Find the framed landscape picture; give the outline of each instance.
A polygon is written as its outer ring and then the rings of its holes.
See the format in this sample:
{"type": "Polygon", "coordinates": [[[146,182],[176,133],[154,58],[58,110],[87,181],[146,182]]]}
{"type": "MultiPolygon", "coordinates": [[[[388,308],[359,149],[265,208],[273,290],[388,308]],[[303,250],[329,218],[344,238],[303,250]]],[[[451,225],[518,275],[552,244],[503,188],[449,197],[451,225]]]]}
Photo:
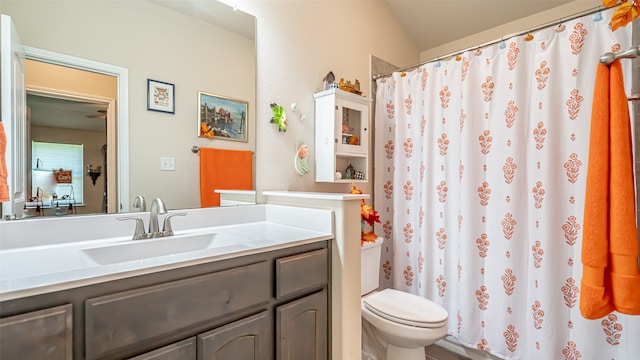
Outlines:
{"type": "Polygon", "coordinates": [[[175,112],[175,98],[174,85],[169,83],[148,79],[148,87],[147,110],[163,112],[174,114],[175,112]]]}
{"type": "Polygon", "coordinates": [[[235,141],[248,142],[248,102],[240,100],[203,92],[198,92],[198,136],[207,138],[229,140],[235,141]]]}

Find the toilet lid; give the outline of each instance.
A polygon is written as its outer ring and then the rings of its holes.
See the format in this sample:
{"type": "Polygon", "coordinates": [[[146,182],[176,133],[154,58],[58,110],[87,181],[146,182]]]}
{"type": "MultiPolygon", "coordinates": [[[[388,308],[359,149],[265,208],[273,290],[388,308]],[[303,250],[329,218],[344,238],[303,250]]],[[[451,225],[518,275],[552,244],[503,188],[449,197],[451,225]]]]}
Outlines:
{"type": "Polygon", "coordinates": [[[431,328],[443,326],[446,322],[448,315],[446,310],[431,300],[412,294],[392,289],[385,289],[381,291],[366,297],[363,301],[367,309],[379,316],[391,321],[411,326],[431,328]]]}

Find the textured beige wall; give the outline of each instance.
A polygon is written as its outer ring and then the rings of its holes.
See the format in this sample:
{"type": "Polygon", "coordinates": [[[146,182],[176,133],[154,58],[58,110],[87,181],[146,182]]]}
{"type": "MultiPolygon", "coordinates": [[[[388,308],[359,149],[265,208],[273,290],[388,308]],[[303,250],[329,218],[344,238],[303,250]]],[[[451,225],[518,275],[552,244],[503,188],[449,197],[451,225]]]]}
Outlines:
{"type": "MultiPolygon", "coordinates": [[[[370,72],[370,55],[374,55],[393,63],[405,65],[417,62],[419,52],[409,39],[385,2],[376,1],[254,1],[236,1],[240,9],[257,17],[257,53],[258,57],[257,100],[257,190],[281,190],[335,192],[347,193],[350,187],[346,184],[316,183],[313,157],[315,149],[314,142],[314,108],[313,93],[322,90],[322,78],[331,70],[337,79],[360,80],[362,93],[369,97],[371,85],[370,72]],[[302,176],[297,174],[294,168],[295,145],[299,141],[309,144],[311,173],[302,176]],[[289,125],[286,133],[279,133],[276,127],[268,122],[271,116],[269,104],[273,102],[284,105],[289,116],[289,125]],[[291,103],[297,103],[300,110],[296,114],[289,110],[291,103]],[[307,115],[306,123],[299,120],[299,114],[307,115]]],[[[371,193],[371,182],[359,186],[365,193],[371,193]]]]}

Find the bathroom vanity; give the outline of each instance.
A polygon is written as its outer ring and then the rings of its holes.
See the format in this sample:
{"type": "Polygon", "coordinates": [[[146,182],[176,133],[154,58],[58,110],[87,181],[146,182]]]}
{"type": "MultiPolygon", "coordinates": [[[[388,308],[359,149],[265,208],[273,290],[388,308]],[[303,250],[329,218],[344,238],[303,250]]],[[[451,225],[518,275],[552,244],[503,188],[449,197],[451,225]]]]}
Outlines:
{"type": "MultiPolygon", "coordinates": [[[[76,241],[72,238],[54,245],[37,245],[42,239],[21,235],[25,246],[18,246],[14,240],[21,231],[19,221],[0,223],[0,261],[14,267],[30,258],[43,260],[43,254],[52,254],[64,269],[58,272],[34,273],[25,268],[22,278],[17,271],[0,273],[0,359],[11,359],[327,359],[330,347],[330,288],[333,215],[331,211],[270,205],[257,205],[243,208],[189,209],[187,216],[174,219],[175,238],[153,239],[134,242],[121,237],[76,241]],[[172,254],[156,252],[164,245],[173,250],[172,254]],[[182,244],[187,244],[187,251],[180,251],[182,244]],[[204,244],[192,249],[193,243],[204,244]]],[[[104,221],[106,226],[114,225],[119,230],[105,230],[119,233],[124,229],[132,231],[132,221],[127,228],[108,215],[99,220],[83,217],[69,219],[77,227],[104,221]]]]}

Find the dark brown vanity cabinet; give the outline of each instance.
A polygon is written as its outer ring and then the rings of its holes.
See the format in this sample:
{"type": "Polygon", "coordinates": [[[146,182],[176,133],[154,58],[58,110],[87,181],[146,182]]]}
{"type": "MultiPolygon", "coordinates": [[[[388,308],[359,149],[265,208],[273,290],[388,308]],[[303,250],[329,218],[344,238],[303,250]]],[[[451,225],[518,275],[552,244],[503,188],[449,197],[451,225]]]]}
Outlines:
{"type": "Polygon", "coordinates": [[[102,359],[175,360],[198,359],[215,360],[328,359],[329,345],[328,321],[329,277],[329,245],[326,240],[309,244],[120,279],[31,297],[0,302],[0,359],[102,359]]]}

